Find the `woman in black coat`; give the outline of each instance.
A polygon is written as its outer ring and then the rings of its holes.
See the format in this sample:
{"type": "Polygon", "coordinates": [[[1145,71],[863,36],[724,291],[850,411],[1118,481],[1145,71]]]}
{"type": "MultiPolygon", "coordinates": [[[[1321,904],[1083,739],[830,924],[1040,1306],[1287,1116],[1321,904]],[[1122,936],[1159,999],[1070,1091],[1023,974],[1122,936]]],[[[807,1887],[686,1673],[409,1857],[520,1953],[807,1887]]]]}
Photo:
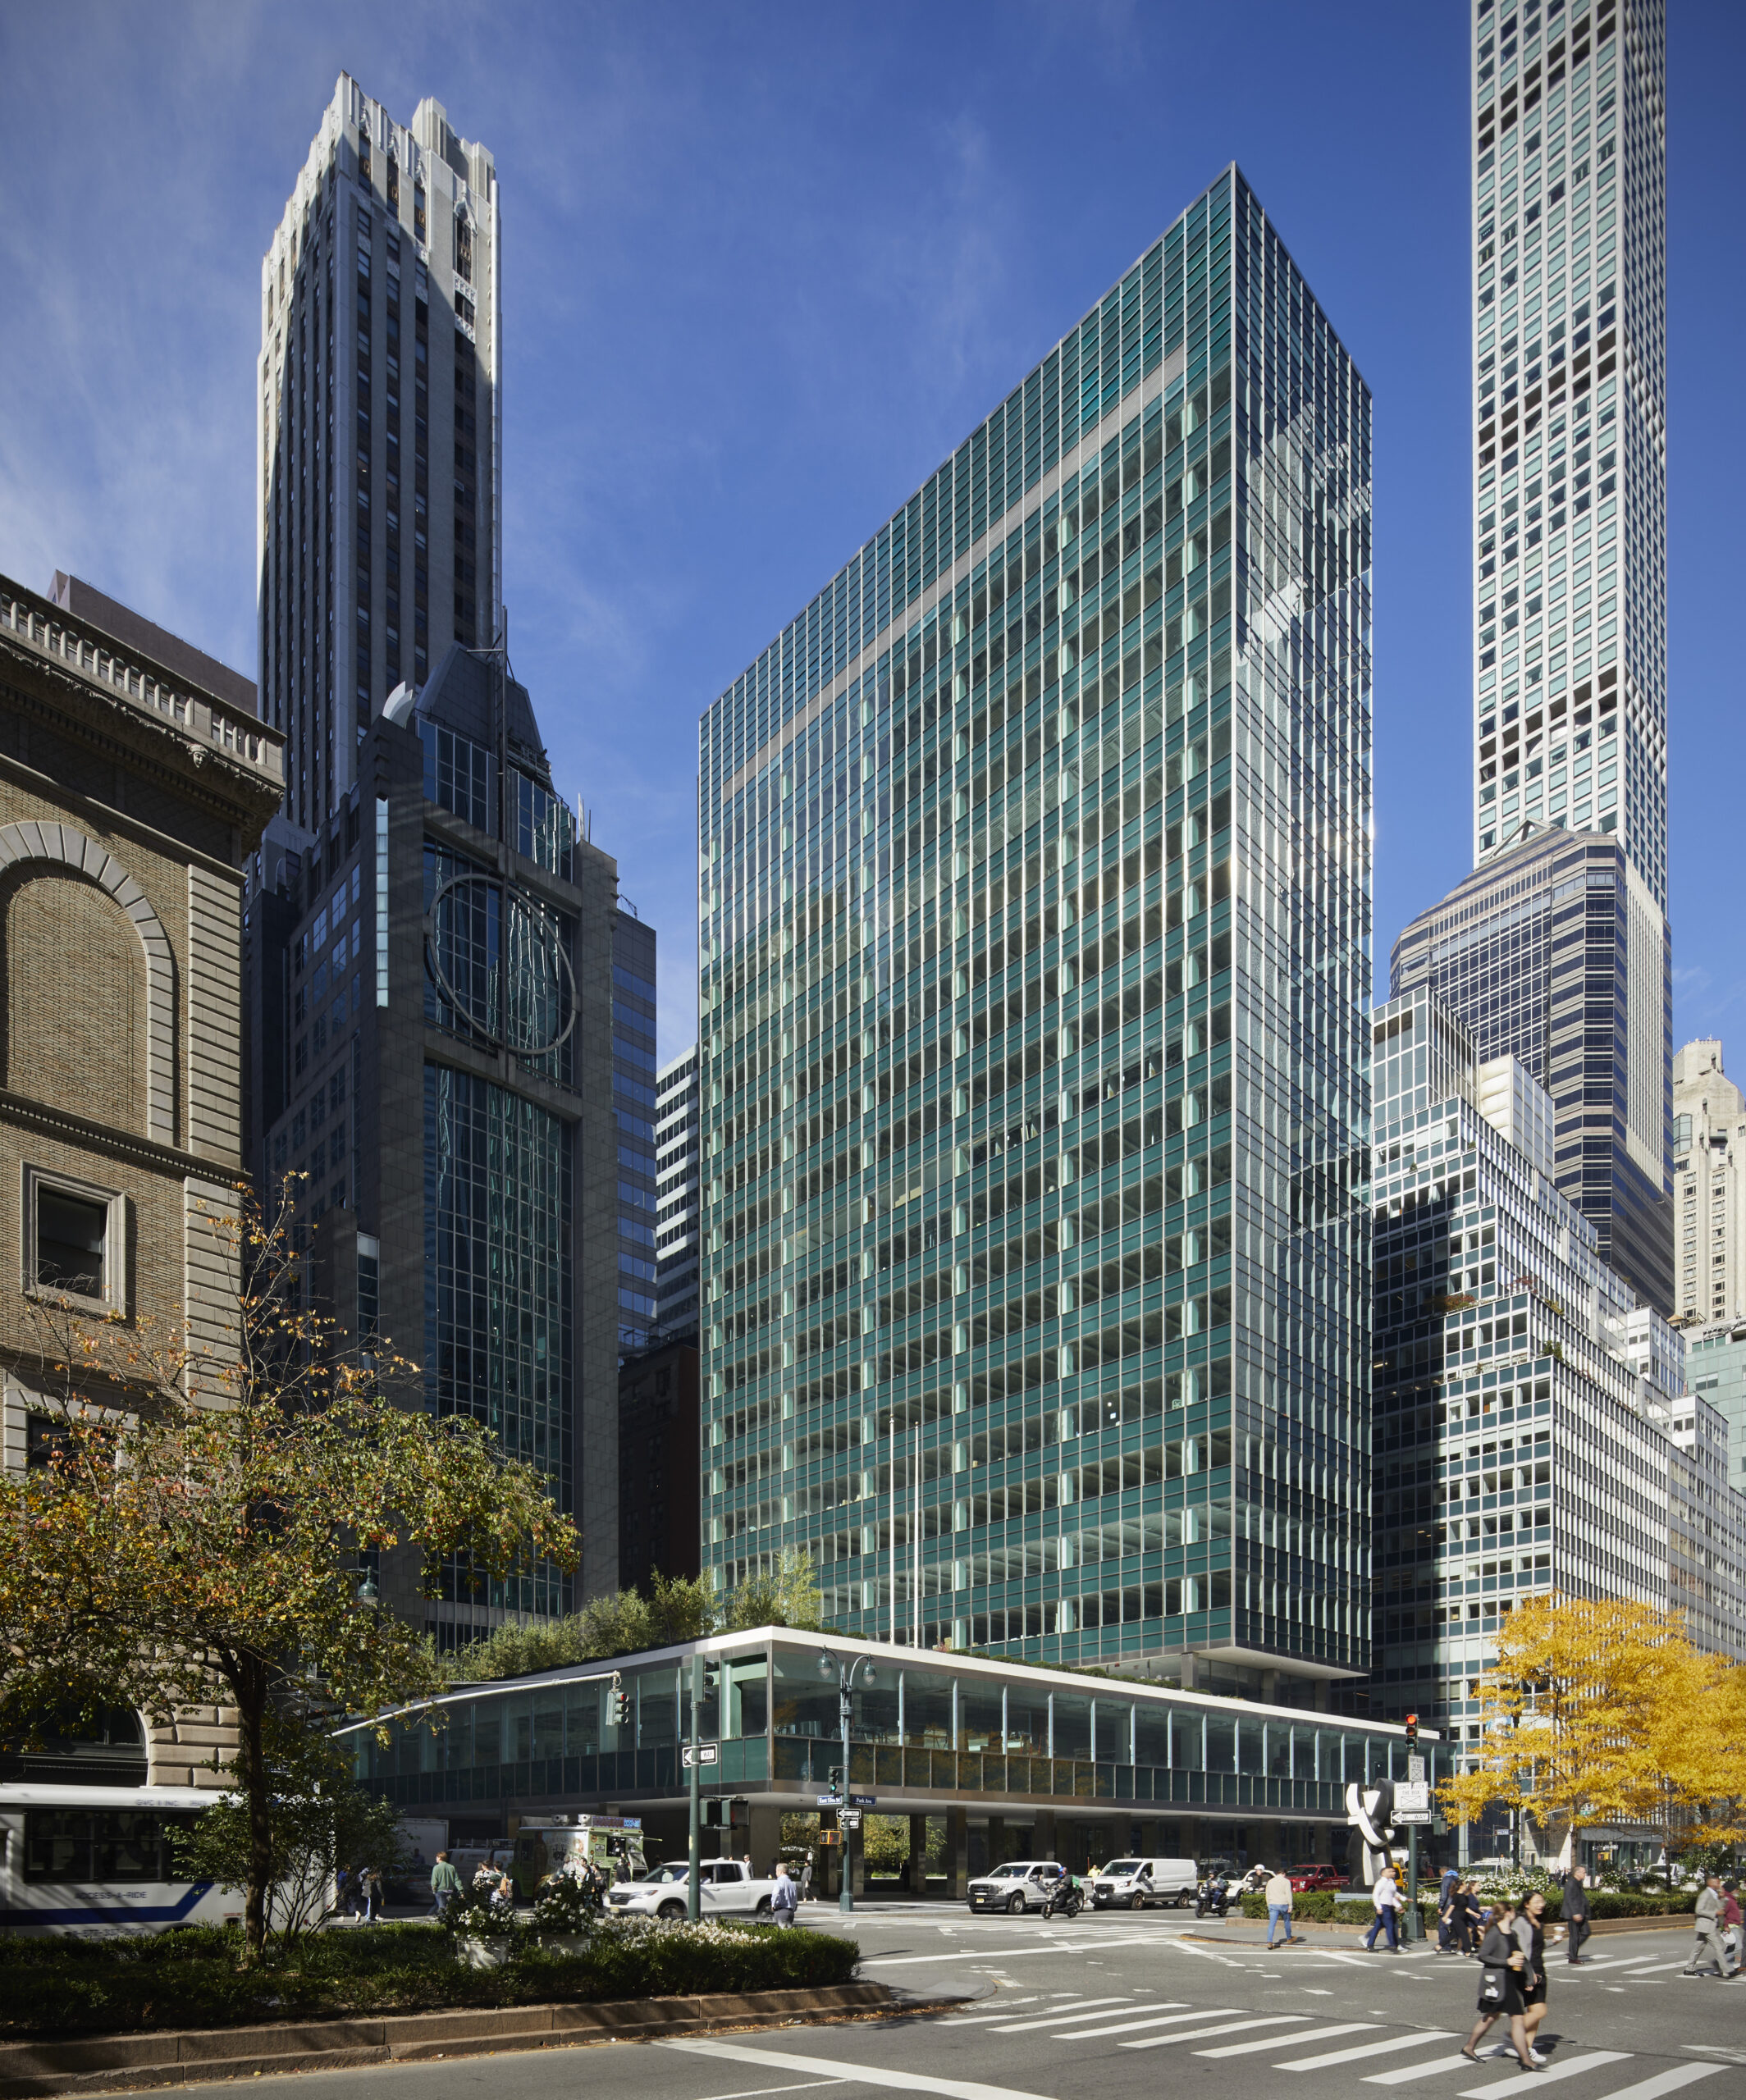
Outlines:
{"type": "Polygon", "coordinates": [[[1509,2018],[1511,2042],[1521,2069],[1533,2072],[1542,2068],[1533,2060],[1524,2026],[1526,1957],[1512,1929],[1515,1915],[1512,1905],[1504,1902],[1495,1905],[1488,1915],[1479,1954],[1482,1967],[1478,2010],[1480,2016],[1460,2053],[1470,2061],[1478,2061],[1477,2046],[1500,2016],[1509,2018]]]}

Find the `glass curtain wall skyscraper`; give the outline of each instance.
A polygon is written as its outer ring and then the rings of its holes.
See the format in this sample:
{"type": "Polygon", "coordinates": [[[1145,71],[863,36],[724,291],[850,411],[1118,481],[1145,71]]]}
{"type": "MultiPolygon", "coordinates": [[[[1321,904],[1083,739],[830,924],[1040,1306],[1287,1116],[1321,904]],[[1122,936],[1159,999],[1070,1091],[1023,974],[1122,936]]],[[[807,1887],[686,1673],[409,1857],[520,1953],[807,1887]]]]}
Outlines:
{"type": "Polygon", "coordinates": [[[878,1637],[1140,1664],[1167,1675],[1307,1687],[1367,1667],[1367,1066],[1369,908],[1370,399],[1361,378],[1250,189],[1232,168],[1195,202],[706,713],[700,738],[705,1562],[725,1588],[794,1547],[811,1550],[831,1621],[878,1637]]]}
{"type": "Polygon", "coordinates": [[[405,127],[342,74],[262,265],[257,481],[260,712],[288,738],[286,817],[304,833],[317,833],[345,804],[373,714],[402,680],[420,687],[451,641],[489,647],[500,628],[500,421],[501,345],[497,185],[491,154],[455,135],[441,106],[426,98],[405,127]]]}
{"type": "Polygon", "coordinates": [[[1396,949],[1393,993],[1428,982],[1471,1032],[1481,1058],[1515,1054],[1551,1097],[1557,1111],[1556,1180],[1595,1227],[1603,1258],[1656,1308],[1671,1313],[1671,947],[1666,913],[1664,41],[1661,0],[1476,0],[1472,17],[1474,423],[1475,873],[1409,927],[1396,949]]]}
{"type": "Polygon", "coordinates": [[[1474,149],[1476,861],[1510,845],[1527,820],[1614,832],[1663,913],[1666,906],[1665,30],[1663,0],[1476,1],[1473,17],[1474,149]]]}

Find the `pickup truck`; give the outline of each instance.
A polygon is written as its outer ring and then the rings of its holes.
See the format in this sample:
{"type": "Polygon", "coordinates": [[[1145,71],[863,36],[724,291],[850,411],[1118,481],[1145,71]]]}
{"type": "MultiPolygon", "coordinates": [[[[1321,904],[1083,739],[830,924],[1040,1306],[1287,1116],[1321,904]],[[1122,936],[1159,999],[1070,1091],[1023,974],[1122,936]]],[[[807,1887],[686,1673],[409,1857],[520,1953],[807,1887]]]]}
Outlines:
{"type": "Polygon", "coordinates": [[[1063,1879],[1066,1869],[1057,1861],[1025,1861],[1007,1862],[968,1884],[968,1907],[971,1912],[997,1911],[1017,1914],[1042,1908],[1054,1884],[1063,1879]]]}
{"type": "MultiPolygon", "coordinates": [[[[740,1915],[769,1918],[776,1884],[773,1879],[755,1878],[748,1862],[720,1858],[700,1861],[700,1915],[740,1915]]],[[[609,1914],[676,1920],[688,1915],[688,1863],[680,1860],[656,1868],[639,1879],[613,1887],[607,1894],[609,1914]]]]}

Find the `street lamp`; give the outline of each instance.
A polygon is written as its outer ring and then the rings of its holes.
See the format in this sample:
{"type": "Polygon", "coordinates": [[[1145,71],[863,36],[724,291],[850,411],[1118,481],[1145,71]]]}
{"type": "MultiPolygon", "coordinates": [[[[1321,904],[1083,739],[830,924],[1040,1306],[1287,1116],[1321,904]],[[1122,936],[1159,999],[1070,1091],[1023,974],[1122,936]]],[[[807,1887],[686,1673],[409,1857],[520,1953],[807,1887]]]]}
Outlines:
{"type": "MultiPolygon", "coordinates": [[[[850,1728],[852,1709],[852,1692],[857,1683],[865,1688],[875,1688],[878,1675],[871,1659],[865,1655],[843,1664],[829,1650],[821,1652],[817,1661],[820,1678],[828,1683],[834,1675],[839,1683],[842,1761],[843,1808],[839,1811],[839,1824],[847,1810],[850,1774],[850,1728]]],[[[843,1864],[839,1909],[845,1913],[853,1911],[852,1881],[850,1856],[850,1828],[843,1827],[843,1864]]]]}

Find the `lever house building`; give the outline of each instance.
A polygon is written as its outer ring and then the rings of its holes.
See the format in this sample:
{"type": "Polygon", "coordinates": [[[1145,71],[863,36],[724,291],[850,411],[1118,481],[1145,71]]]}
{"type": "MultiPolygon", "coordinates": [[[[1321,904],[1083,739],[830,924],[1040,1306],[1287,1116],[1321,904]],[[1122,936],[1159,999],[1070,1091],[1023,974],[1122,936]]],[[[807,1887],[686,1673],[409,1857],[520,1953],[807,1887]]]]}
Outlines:
{"type": "MultiPolygon", "coordinates": [[[[447,1819],[453,1842],[507,1835],[510,1820],[603,1810],[642,1817],[651,1861],[683,1853],[688,1817],[679,1745],[691,1737],[691,1658],[702,1652],[710,1688],[697,1717],[700,1739],[719,1745],[720,1763],[705,1771],[706,1796],[734,1801],[732,1849],[766,1863],[775,1853],[783,1815],[814,1812],[841,1757],[838,1670],[821,1658],[860,1662],[851,1723],[850,1789],[876,1796],[876,1813],[910,1818],[912,1852],[944,1853],[948,1893],[962,1895],[967,1876],[1008,1857],[1058,1857],[1075,1871],[1125,1851],[1190,1858],[1218,1852],[1241,1860],[1346,1859],[1346,1783],[1407,1776],[1405,1729],[1108,1678],[767,1628],[498,1684],[465,1687],[437,1704],[433,1716],[393,1723],[386,1748],[362,1725],[352,1730],[359,1776],[409,1814],[447,1819]],[[630,1695],[629,1723],[610,1725],[613,1670],[630,1695]]],[[[1417,1748],[1432,1778],[1447,1776],[1440,1744],[1423,1736],[1417,1748]]]]}
{"type": "Polygon", "coordinates": [[[706,713],[700,736],[704,1562],[724,1591],[798,1548],[813,1555],[830,1622],[869,1638],[1008,1650],[1038,1661],[1144,1661],[1154,1674],[1312,1704],[1368,1665],[1366,1061],[1369,905],[1370,397],[1253,194],[1234,167],[1221,176],[706,713]]]}

